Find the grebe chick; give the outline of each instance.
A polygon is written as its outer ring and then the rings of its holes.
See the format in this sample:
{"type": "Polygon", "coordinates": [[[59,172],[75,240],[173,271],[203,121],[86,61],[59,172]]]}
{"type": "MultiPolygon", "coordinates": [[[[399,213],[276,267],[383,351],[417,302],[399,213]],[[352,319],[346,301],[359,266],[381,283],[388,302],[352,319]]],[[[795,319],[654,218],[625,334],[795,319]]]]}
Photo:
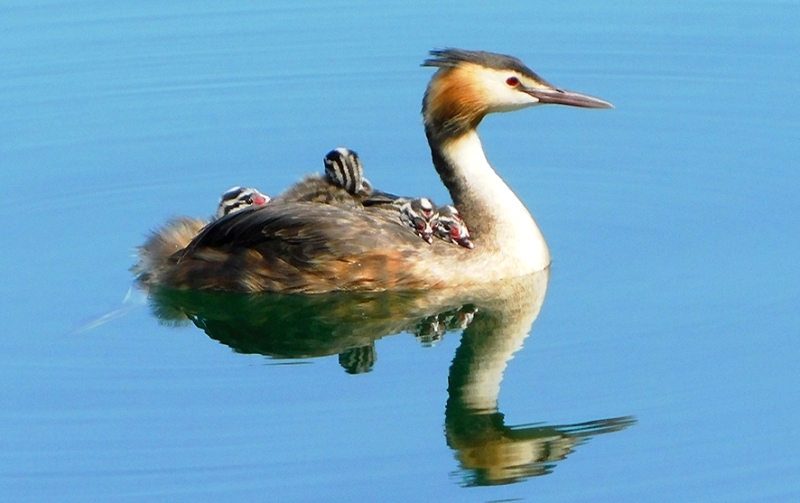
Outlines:
{"type": "Polygon", "coordinates": [[[217,210],[215,215],[217,219],[250,206],[260,206],[269,202],[270,198],[253,188],[245,188],[238,186],[234,186],[222,194],[217,210]]]}
{"type": "Polygon", "coordinates": [[[343,147],[339,147],[327,153],[323,161],[325,168],[325,175],[329,182],[342,188],[348,193],[355,196],[369,196],[372,192],[372,186],[363,175],[363,166],[357,153],[349,149],[343,147]]]}
{"type": "Polygon", "coordinates": [[[275,198],[275,202],[310,202],[355,208],[361,208],[363,200],[372,194],[372,186],[363,176],[363,166],[357,154],[347,148],[339,147],[327,153],[323,161],[325,169],[323,175],[314,174],[306,177],[275,198]]]}
{"type": "Polygon", "coordinates": [[[435,239],[431,245],[423,244],[399,222],[396,211],[370,211],[362,205],[329,205],[286,199],[232,214],[207,226],[181,253],[175,255],[158,274],[157,282],[175,288],[248,292],[267,291],[310,293],[337,291],[377,291],[393,289],[419,289],[468,286],[522,276],[544,270],[551,263],[547,244],[529,211],[488,162],[476,129],[487,114],[512,111],[544,104],[558,104],[588,108],[612,108],[610,102],[562,89],[550,84],[515,57],[481,51],[448,49],[432,51],[423,66],[436,68],[423,97],[423,122],[434,166],[462,218],[469,223],[470,240],[476,247],[471,250],[435,239]]]}
{"type": "Polygon", "coordinates": [[[352,195],[366,197],[359,200],[366,206],[381,210],[398,211],[401,221],[413,230],[417,235],[430,244],[434,233],[434,224],[437,220],[435,205],[427,198],[419,198],[411,200],[378,191],[373,191],[371,184],[363,176],[363,166],[357,154],[353,151],[346,148],[340,147],[329,152],[324,159],[325,167],[325,175],[330,182],[343,188],[352,195]]]}
{"type": "Polygon", "coordinates": [[[324,159],[326,178],[333,184],[341,187],[354,196],[362,196],[357,198],[364,206],[379,210],[398,211],[401,221],[413,230],[417,235],[430,244],[435,231],[433,226],[437,220],[434,204],[426,197],[410,200],[379,191],[373,191],[372,186],[367,179],[363,177],[363,165],[357,153],[344,147],[339,147],[329,152],[324,159]]]}
{"type": "MultiPolygon", "coordinates": [[[[136,248],[138,261],[131,269],[140,283],[148,283],[154,271],[164,266],[170,256],[187,246],[209,222],[205,220],[188,217],[176,217],[171,219],[164,225],[151,233],[143,245],[136,248]]],[[[245,188],[236,186],[229,189],[222,194],[215,215],[211,221],[251,206],[259,206],[268,203],[270,198],[253,188],[245,188]]]]}
{"type": "Polygon", "coordinates": [[[433,242],[432,237],[434,233],[433,225],[437,217],[434,204],[426,196],[408,201],[402,203],[399,209],[401,222],[412,229],[414,233],[430,244],[433,242]]]}
{"type": "Polygon", "coordinates": [[[434,221],[433,230],[435,236],[447,242],[454,243],[469,249],[473,249],[474,245],[470,239],[469,231],[466,224],[456,208],[451,205],[437,207],[438,218],[434,221]]]}
{"type": "Polygon", "coordinates": [[[398,211],[402,222],[413,230],[417,235],[430,244],[433,236],[470,248],[475,247],[469,240],[469,234],[465,224],[454,207],[450,206],[445,207],[445,220],[440,223],[440,217],[431,200],[424,197],[411,200],[378,191],[374,192],[370,183],[363,176],[363,166],[357,154],[353,151],[340,147],[329,152],[325,158],[325,174],[329,181],[343,188],[352,195],[370,196],[375,192],[375,197],[361,200],[365,206],[383,210],[398,211]]]}

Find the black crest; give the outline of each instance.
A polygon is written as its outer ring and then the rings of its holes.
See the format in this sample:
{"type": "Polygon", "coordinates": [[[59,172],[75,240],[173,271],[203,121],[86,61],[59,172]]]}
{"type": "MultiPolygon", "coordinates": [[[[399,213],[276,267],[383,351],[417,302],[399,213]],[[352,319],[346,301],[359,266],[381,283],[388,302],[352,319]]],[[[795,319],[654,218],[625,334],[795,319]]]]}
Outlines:
{"type": "Polygon", "coordinates": [[[512,70],[538,81],[545,81],[529,68],[519,59],[512,56],[482,51],[472,51],[454,48],[447,48],[440,50],[434,50],[430,51],[431,58],[425,60],[421,65],[425,67],[452,68],[464,63],[471,63],[480,65],[489,68],[501,70],[512,70]]]}

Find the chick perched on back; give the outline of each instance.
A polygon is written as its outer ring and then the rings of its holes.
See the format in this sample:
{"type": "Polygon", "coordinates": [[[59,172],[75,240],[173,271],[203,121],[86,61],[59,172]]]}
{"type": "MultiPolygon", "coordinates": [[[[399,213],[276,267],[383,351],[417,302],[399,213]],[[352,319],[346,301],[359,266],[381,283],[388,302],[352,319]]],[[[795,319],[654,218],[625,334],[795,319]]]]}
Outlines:
{"type": "Polygon", "coordinates": [[[402,200],[399,210],[401,222],[412,229],[415,233],[430,244],[434,237],[470,249],[474,249],[474,244],[470,239],[469,231],[466,224],[456,208],[451,205],[445,205],[437,208],[430,199],[423,197],[412,200],[402,200]]]}
{"type": "Polygon", "coordinates": [[[454,243],[466,248],[473,249],[475,244],[470,240],[469,231],[463,219],[456,208],[450,204],[437,208],[437,217],[434,224],[434,235],[439,238],[451,243],[454,243]]]}
{"type": "MultiPolygon", "coordinates": [[[[176,217],[171,219],[164,225],[150,234],[144,244],[136,249],[138,261],[131,269],[140,284],[147,284],[155,272],[164,265],[169,257],[186,247],[208,223],[206,220],[187,217],[176,217]]],[[[269,202],[270,198],[255,189],[236,186],[222,193],[217,210],[211,221],[254,205],[260,206],[269,202]]]]}
{"type": "Polygon", "coordinates": [[[353,151],[340,147],[329,152],[324,159],[325,170],[323,175],[315,174],[308,176],[276,197],[274,201],[289,202],[314,202],[356,208],[363,206],[363,202],[372,192],[371,184],[363,177],[363,167],[357,154],[353,151]]]}
{"type": "Polygon", "coordinates": [[[359,157],[356,152],[343,147],[340,147],[328,152],[323,160],[325,168],[325,176],[329,182],[342,188],[348,193],[355,196],[366,196],[372,193],[372,188],[370,183],[363,176],[363,166],[359,157]]]}
{"type": "Polygon", "coordinates": [[[404,198],[374,190],[364,175],[363,165],[356,151],[341,147],[329,151],[324,158],[324,174],[309,176],[277,197],[275,201],[312,202],[342,206],[358,210],[367,208],[372,211],[397,211],[401,222],[429,244],[433,243],[433,237],[468,248],[473,248],[466,225],[456,209],[452,206],[441,207],[441,216],[431,199],[424,197],[414,199],[404,198]]]}
{"type": "Polygon", "coordinates": [[[433,224],[436,218],[436,213],[435,208],[431,200],[425,197],[421,197],[413,200],[403,202],[399,209],[401,222],[411,228],[417,235],[430,244],[433,240],[433,224]]]}
{"type": "Polygon", "coordinates": [[[252,206],[260,206],[269,202],[270,198],[253,188],[245,188],[238,186],[234,186],[226,191],[221,197],[216,214],[216,218],[220,218],[233,212],[252,206]]]}

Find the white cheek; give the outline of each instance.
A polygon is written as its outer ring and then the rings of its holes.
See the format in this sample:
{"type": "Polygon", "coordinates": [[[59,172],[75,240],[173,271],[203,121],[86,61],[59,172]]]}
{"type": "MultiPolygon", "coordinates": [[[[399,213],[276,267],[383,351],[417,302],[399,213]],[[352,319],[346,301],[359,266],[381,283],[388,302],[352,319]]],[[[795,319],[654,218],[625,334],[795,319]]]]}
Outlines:
{"type": "Polygon", "coordinates": [[[494,102],[492,107],[493,111],[500,112],[506,112],[513,111],[539,104],[539,100],[533,96],[510,87],[507,87],[496,94],[497,98],[494,102]]]}
{"type": "Polygon", "coordinates": [[[506,74],[497,74],[483,80],[483,85],[490,112],[507,112],[517,110],[538,104],[539,100],[528,94],[520,91],[506,83],[504,78],[506,74]]]}
{"type": "Polygon", "coordinates": [[[509,101],[507,108],[500,110],[503,111],[511,111],[539,104],[538,98],[533,97],[525,93],[520,91],[514,90],[513,95],[509,101]]]}

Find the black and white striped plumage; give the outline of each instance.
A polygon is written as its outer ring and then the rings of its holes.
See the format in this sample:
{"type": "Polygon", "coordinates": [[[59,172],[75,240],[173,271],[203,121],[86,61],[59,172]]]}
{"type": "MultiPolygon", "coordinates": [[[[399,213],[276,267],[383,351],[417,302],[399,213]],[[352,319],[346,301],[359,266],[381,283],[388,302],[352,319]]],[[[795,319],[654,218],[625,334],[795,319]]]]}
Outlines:
{"type": "Polygon", "coordinates": [[[343,352],[338,355],[339,363],[345,370],[349,374],[360,374],[370,372],[377,360],[377,354],[374,343],[367,345],[349,349],[343,352]]]}
{"type": "Polygon", "coordinates": [[[324,159],[325,175],[329,182],[342,188],[352,195],[368,195],[371,191],[371,186],[367,180],[363,177],[363,166],[356,152],[343,147],[339,147],[327,153],[324,159]]]}
{"type": "MultiPolygon", "coordinates": [[[[464,222],[455,207],[449,205],[441,207],[441,216],[430,199],[423,197],[411,200],[399,198],[394,201],[395,206],[399,205],[400,217],[401,221],[408,226],[428,243],[432,243],[432,236],[436,236],[442,240],[468,248],[474,248],[473,244],[469,239],[469,232],[464,222]]],[[[344,147],[339,147],[329,152],[324,159],[326,177],[333,184],[345,189],[349,194],[356,195],[366,191],[366,195],[372,192],[370,184],[363,176],[363,166],[357,153],[344,147]]]]}
{"type": "MultiPolygon", "coordinates": [[[[324,175],[314,174],[306,177],[277,196],[272,202],[277,203],[292,202],[307,202],[335,206],[340,208],[361,209],[369,199],[371,204],[372,189],[370,184],[363,176],[363,167],[356,153],[348,149],[340,147],[329,152],[324,159],[324,175]]],[[[381,199],[378,204],[383,203],[381,199]]]]}
{"type": "MultiPolygon", "coordinates": [[[[149,286],[154,276],[167,262],[172,255],[186,247],[208,223],[206,220],[186,217],[177,217],[170,220],[164,225],[151,233],[144,244],[137,248],[137,262],[131,269],[135,275],[139,284],[145,287],[149,286]]],[[[236,186],[222,193],[216,214],[212,217],[212,221],[250,206],[266,204],[270,199],[255,189],[236,186]]]]}
{"type": "Polygon", "coordinates": [[[456,208],[450,204],[437,208],[437,217],[433,225],[433,231],[435,236],[447,242],[454,243],[469,249],[475,248],[470,238],[469,231],[466,224],[456,208]]]}
{"type": "Polygon", "coordinates": [[[431,200],[425,197],[421,197],[403,203],[400,207],[400,218],[401,222],[410,227],[417,235],[430,244],[434,233],[433,229],[433,225],[437,218],[435,207],[431,200]]]}
{"type": "Polygon", "coordinates": [[[261,193],[257,189],[251,188],[246,188],[238,186],[234,186],[222,194],[216,214],[216,218],[220,218],[231,213],[254,205],[259,206],[265,204],[270,201],[269,197],[261,193]]]}

